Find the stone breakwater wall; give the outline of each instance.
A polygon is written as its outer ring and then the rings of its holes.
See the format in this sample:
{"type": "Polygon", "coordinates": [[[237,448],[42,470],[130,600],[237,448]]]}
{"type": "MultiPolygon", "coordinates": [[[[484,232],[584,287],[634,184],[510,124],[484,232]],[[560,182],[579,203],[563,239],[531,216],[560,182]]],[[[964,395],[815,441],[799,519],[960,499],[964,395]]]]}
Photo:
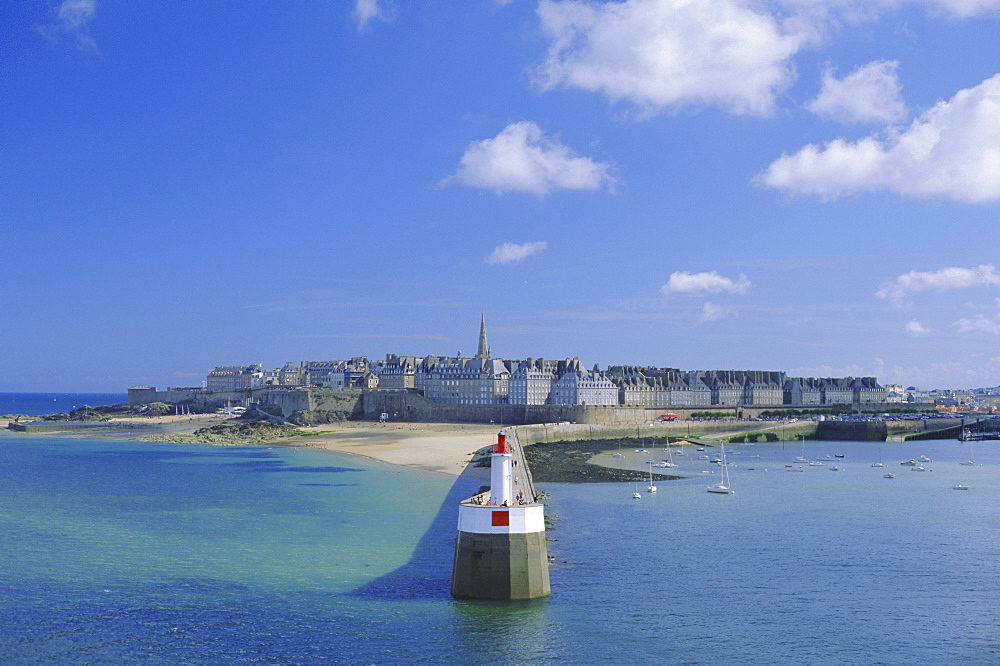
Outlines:
{"type": "Polygon", "coordinates": [[[112,423],[70,422],[21,423],[8,422],[8,429],[19,432],[28,433],[69,432],[92,432],[112,430],[122,430],[141,429],[149,426],[145,424],[112,423]]]}
{"type": "Polygon", "coordinates": [[[887,424],[881,421],[875,422],[824,421],[818,423],[815,438],[819,440],[840,441],[885,441],[887,437],[887,424]]]}

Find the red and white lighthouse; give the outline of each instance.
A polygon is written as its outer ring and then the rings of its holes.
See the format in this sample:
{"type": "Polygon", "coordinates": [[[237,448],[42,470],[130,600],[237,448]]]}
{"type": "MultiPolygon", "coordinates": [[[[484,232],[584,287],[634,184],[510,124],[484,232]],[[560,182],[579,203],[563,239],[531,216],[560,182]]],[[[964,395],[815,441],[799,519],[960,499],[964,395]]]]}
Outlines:
{"type": "Polygon", "coordinates": [[[528,599],[546,596],[550,593],[543,505],[535,501],[534,490],[523,457],[517,449],[516,433],[511,431],[499,433],[491,455],[491,484],[489,490],[461,502],[459,509],[458,532],[451,590],[452,595],[458,597],[488,599],[528,599]],[[514,473],[516,460],[519,473],[514,473]]]}

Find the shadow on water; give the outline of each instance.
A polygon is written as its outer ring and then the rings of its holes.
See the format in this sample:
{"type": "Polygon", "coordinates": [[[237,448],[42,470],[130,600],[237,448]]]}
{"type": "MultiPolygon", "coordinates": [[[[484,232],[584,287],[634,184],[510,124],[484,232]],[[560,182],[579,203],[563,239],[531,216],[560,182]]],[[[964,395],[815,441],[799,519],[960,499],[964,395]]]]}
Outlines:
{"type": "Polygon", "coordinates": [[[483,480],[466,474],[471,464],[455,480],[426,532],[419,541],[409,561],[397,569],[354,590],[349,596],[371,599],[390,600],[410,599],[450,598],[451,576],[457,528],[459,503],[477,492],[483,484],[483,480]]]}

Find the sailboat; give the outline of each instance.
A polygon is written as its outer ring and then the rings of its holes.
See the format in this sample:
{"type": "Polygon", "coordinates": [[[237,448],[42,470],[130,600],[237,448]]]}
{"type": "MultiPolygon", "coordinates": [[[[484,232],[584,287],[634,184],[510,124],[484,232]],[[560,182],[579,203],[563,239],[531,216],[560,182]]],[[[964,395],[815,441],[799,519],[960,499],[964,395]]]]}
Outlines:
{"type": "Polygon", "coordinates": [[[730,487],[729,469],[725,455],[724,442],[720,442],[721,451],[720,458],[720,465],[722,469],[722,479],[719,483],[708,485],[707,489],[709,493],[725,494],[729,494],[733,492],[730,487]]]}
{"type": "Polygon", "coordinates": [[[794,458],[793,462],[805,463],[810,461],[805,456],[805,440],[804,435],[800,435],[802,446],[802,455],[794,458]]]}
{"type": "Polygon", "coordinates": [[[977,464],[973,460],[971,448],[971,444],[968,440],[966,441],[968,448],[968,460],[964,461],[959,464],[969,466],[974,466],[977,464]]]}
{"type": "Polygon", "coordinates": [[[664,449],[668,454],[668,459],[662,460],[654,465],[659,468],[672,468],[677,467],[677,464],[673,462],[672,457],[672,452],[668,442],[668,446],[664,449]]]}
{"type": "Polygon", "coordinates": [[[653,493],[657,492],[657,487],[653,483],[652,474],[651,470],[653,465],[650,465],[649,474],[650,480],[650,484],[647,489],[648,493],[653,493]]]}
{"type": "Polygon", "coordinates": [[[614,458],[621,458],[624,456],[621,452],[621,443],[619,440],[618,445],[618,450],[617,452],[612,454],[614,458]]]}
{"type": "Polygon", "coordinates": [[[637,486],[637,482],[635,485],[635,491],[633,494],[633,499],[641,499],[642,495],[638,492],[637,486]]]}
{"type": "Polygon", "coordinates": [[[879,458],[878,462],[873,463],[872,462],[871,467],[876,468],[881,468],[886,466],[882,463],[882,458],[881,449],[879,449],[879,458]]]}

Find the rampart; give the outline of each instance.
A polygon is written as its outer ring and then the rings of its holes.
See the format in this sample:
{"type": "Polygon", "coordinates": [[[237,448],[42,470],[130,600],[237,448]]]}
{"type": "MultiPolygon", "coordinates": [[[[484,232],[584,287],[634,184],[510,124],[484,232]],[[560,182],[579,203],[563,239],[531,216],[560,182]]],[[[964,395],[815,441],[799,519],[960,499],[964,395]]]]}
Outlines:
{"type": "MultiPolygon", "coordinates": [[[[129,388],[129,404],[146,404],[151,402],[182,403],[205,409],[239,405],[248,406],[255,403],[279,407],[286,418],[298,411],[315,411],[336,412],[346,418],[377,420],[385,413],[390,420],[421,422],[495,423],[499,425],[521,425],[545,423],[604,424],[630,424],[654,422],[664,413],[676,414],[681,420],[690,418],[693,413],[709,412],[721,418],[754,418],[763,411],[795,406],[735,406],[729,405],[636,407],[620,406],[570,405],[450,404],[433,402],[412,389],[366,389],[347,387],[285,387],[267,386],[248,390],[211,393],[202,389],[169,389],[160,392],[151,387],[129,388]]],[[[844,405],[844,411],[850,411],[852,406],[844,405]]],[[[874,409],[879,405],[865,406],[874,409]]]]}
{"type": "Polygon", "coordinates": [[[498,404],[467,405],[438,403],[430,400],[413,391],[388,389],[365,390],[362,397],[364,417],[368,419],[378,419],[384,413],[391,420],[438,422],[461,422],[494,423],[502,425],[519,425],[543,423],[566,422],[590,424],[612,423],[621,424],[653,421],[668,412],[683,417],[696,411],[730,412],[735,418],[737,411],[734,407],[718,407],[680,408],[672,407],[638,408],[618,406],[558,405],[520,405],[498,404]]]}

